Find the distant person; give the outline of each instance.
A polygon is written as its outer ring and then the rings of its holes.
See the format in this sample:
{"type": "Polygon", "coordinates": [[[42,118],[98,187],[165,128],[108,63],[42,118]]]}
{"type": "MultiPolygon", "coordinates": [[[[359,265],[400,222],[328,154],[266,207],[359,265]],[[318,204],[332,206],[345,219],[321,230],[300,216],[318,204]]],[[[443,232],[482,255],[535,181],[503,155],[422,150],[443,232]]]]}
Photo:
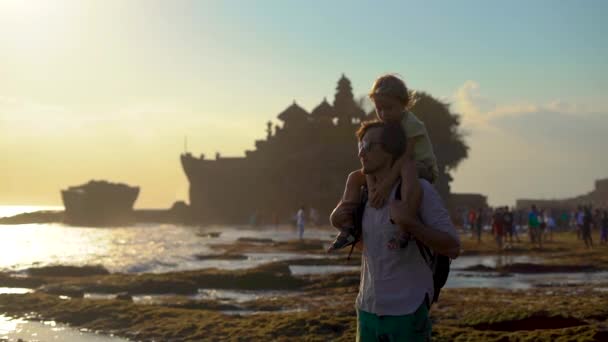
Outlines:
{"type": "MultiPolygon", "coordinates": [[[[526,215],[524,210],[520,209],[518,209],[517,211],[516,209],[516,214],[515,219],[517,223],[516,232],[523,230],[526,225],[527,219],[526,215]]],[[[518,240],[519,242],[519,238],[517,238],[518,240]]]]}
{"type": "Polygon", "coordinates": [[[564,230],[568,229],[569,225],[569,215],[567,211],[563,211],[561,215],[560,230],[564,231],[564,230]]]}
{"type": "MultiPolygon", "coordinates": [[[[408,202],[396,199],[400,190],[402,198],[407,187],[399,179],[394,183],[388,201],[380,208],[374,208],[368,201],[363,208],[362,229],[362,258],[359,291],[356,301],[357,319],[357,341],[428,341],[431,337],[431,321],[429,317],[430,304],[438,293],[435,289],[432,268],[428,261],[433,255],[439,254],[454,258],[458,255],[460,247],[458,235],[436,189],[426,179],[419,179],[419,184],[423,193],[419,211],[420,220],[411,216],[408,202]],[[405,244],[395,244],[404,234],[409,237],[405,244]],[[426,252],[426,246],[432,250],[431,254],[426,252]]],[[[405,134],[400,126],[377,121],[363,123],[357,134],[359,141],[359,156],[363,172],[377,182],[384,182],[391,174],[393,165],[404,153],[405,134]]],[[[339,204],[330,217],[335,227],[353,223],[352,212],[339,204]]],[[[414,161],[408,160],[404,168],[415,168],[414,161]]],[[[408,171],[402,170],[403,179],[408,171]]]]}
{"type": "Polygon", "coordinates": [[[531,210],[528,215],[528,226],[530,241],[532,245],[537,244],[542,248],[542,240],[539,235],[540,229],[540,223],[538,219],[538,212],[536,206],[532,204],[531,210]]]}
{"type": "Polygon", "coordinates": [[[577,212],[576,210],[572,210],[570,214],[570,220],[569,225],[570,223],[570,230],[574,232],[576,231],[577,223],[577,212]]]}
{"type": "Polygon", "coordinates": [[[472,235],[473,234],[475,225],[476,224],[477,214],[475,210],[471,208],[468,213],[468,217],[469,227],[471,231],[472,235]]]}
{"type": "Polygon", "coordinates": [[[596,227],[599,232],[600,230],[601,222],[602,218],[602,214],[600,209],[595,209],[593,216],[592,223],[592,230],[596,227]]]}
{"type": "Polygon", "coordinates": [[[587,248],[593,248],[592,233],[591,235],[592,219],[593,221],[591,209],[590,207],[584,207],[583,210],[583,223],[582,230],[581,232],[584,243],[587,248]]]}
{"type": "Polygon", "coordinates": [[[309,216],[310,222],[314,227],[318,226],[319,222],[319,216],[318,212],[315,208],[311,207],[309,210],[309,216]]]}
{"type": "Polygon", "coordinates": [[[477,243],[479,244],[481,243],[481,239],[483,227],[484,216],[483,211],[484,213],[483,208],[479,208],[479,209],[476,216],[475,227],[475,231],[477,239],[477,243]]]}
{"type": "Polygon", "coordinates": [[[603,213],[600,226],[600,244],[607,244],[608,242],[608,210],[604,210],[603,213]]]}
{"type": "Polygon", "coordinates": [[[302,240],[303,238],[305,222],[305,208],[303,204],[299,209],[296,214],[296,225],[298,233],[299,239],[302,240]]]}
{"type": "Polygon", "coordinates": [[[582,234],[584,223],[585,216],[585,212],[582,206],[580,206],[578,207],[577,216],[577,237],[579,240],[582,239],[582,234]]]}
{"type": "Polygon", "coordinates": [[[513,238],[514,234],[517,238],[517,233],[515,232],[514,217],[513,213],[508,207],[504,207],[503,220],[504,228],[505,232],[505,236],[508,237],[508,241],[509,245],[513,244],[513,238]]]}
{"type": "MultiPolygon", "coordinates": [[[[378,119],[383,122],[398,124],[402,126],[408,139],[405,154],[392,165],[389,176],[377,183],[372,177],[363,174],[362,170],[353,171],[347,180],[343,196],[339,204],[352,211],[361,198],[361,186],[366,185],[369,192],[369,201],[372,207],[381,208],[387,200],[390,192],[397,179],[401,176],[405,189],[403,198],[407,202],[410,215],[414,218],[420,206],[421,192],[418,177],[422,178],[434,184],[438,176],[438,166],[430,139],[425,126],[415,115],[407,109],[410,102],[410,96],[404,81],[395,75],[387,74],[377,78],[372,86],[369,97],[373,103],[378,119]],[[414,161],[415,167],[407,168],[407,172],[402,177],[400,173],[405,163],[410,160],[414,161]]],[[[341,230],[329,249],[333,250],[343,248],[352,244],[354,240],[352,224],[341,230]]]]}
{"type": "Polygon", "coordinates": [[[492,229],[498,249],[501,250],[503,249],[503,240],[505,232],[504,228],[503,215],[503,211],[501,207],[497,207],[492,219],[492,229]]]}
{"type": "Polygon", "coordinates": [[[538,218],[539,223],[538,232],[538,237],[541,241],[541,242],[545,240],[545,234],[547,226],[546,218],[544,209],[541,209],[537,216],[538,218]]]}
{"type": "Polygon", "coordinates": [[[545,215],[545,220],[547,227],[547,231],[548,241],[553,241],[553,234],[557,227],[556,222],[553,216],[550,212],[547,211],[545,215]]]}
{"type": "Polygon", "coordinates": [[[460,208],[458,211],[460,215],[462,222],[462,229],[466,231],[467,230],[469,229],[469,225],[468,212],[467,213],[466,209],[460,208]]]}

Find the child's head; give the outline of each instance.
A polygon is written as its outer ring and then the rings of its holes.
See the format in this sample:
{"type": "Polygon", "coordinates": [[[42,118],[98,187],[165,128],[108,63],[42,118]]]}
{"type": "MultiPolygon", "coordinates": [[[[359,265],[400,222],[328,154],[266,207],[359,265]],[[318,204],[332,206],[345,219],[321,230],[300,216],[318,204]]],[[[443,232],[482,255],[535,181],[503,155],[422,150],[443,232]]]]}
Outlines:
{"type": "Polygon", "coordinates": [[[403,116],[403,112],[409,103],[409,99],[408,90],[404,82],[398,76],[391,74],[387,74],[381,76],[376,79],[369,94],[370,98],[374,104],[378,118],[383,121],[392,122],[400,121],[403,116]]]}

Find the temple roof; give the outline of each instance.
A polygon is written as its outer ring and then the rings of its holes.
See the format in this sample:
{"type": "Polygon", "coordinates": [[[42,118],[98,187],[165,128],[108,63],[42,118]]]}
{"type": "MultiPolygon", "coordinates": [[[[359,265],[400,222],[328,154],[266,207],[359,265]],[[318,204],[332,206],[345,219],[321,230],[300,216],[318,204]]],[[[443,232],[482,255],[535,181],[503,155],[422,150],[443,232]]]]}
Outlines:
{"type": "Polygon", "coordinates": [[[278,115],[279,119],[285,122],[290,121],[299,121],[308,120],[309,116],[309,113],[297,104],[295,100],[292,105],[291,105],[278,115]]]}
{"type": "Polygon", "coordinates": [[[343,73],[341,77],[338,81],[337,89],[346,89],[350,91],[352,89],[350,80],[346,77],[344,73],[343,73]]]}
{"type": "Polygon", "coordinates": [[[315,107],[311,113],[311,115],[315,118],[322,119],[320,118],[327,119],[331,119],[336,116],[335,112],[333,107],[328,103],[326,98],[324,98],[324,100],[316,107],[315,107]]]}

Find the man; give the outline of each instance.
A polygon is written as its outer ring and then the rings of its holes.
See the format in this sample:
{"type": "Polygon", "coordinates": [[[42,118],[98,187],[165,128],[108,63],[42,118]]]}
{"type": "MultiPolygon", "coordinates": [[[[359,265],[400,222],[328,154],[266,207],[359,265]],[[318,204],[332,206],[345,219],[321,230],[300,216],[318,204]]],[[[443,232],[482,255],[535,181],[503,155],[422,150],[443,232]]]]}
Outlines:
{"type": "MultiPolygon", "coordinates": [[[[357,341],[428,341],[431,335],[431,324],[428,313],[431,299],[434,295],[433,274],[418,248],[417,242],[424,244],[437,253],[454,258],[458,255],[460,248],[459,237],[436,190],[428,181],[419,179],[422,193],[419,215],[423,222],[410,216],[404,202],[396,199],[396,192],[401,190],[398,184],[394,185],[389,199],[389,203],[380,208],[374,208],[368,203],[364,210],[362,225],[362,238],[363,246],[360,288],[356,303],[358,319],[357,341]],[[410,237],[407,244],[394,244],[393,241],[402,239],[404,235],[410,237]]],[[[398,125],[375,121],[363,123],[357,134],[359,141],[359,157],[365,174],[380,182],[390,175],[391,166],[405,152],[406,138],[403,129],[398,125]]],[[[343,222],[347,222],[352,211],[348,208],[344,209],[339,205],[331,215],[332,224],[339,226],[343,222]]],[[[416,166],[410,161],[403,168],[416,166]]]]}

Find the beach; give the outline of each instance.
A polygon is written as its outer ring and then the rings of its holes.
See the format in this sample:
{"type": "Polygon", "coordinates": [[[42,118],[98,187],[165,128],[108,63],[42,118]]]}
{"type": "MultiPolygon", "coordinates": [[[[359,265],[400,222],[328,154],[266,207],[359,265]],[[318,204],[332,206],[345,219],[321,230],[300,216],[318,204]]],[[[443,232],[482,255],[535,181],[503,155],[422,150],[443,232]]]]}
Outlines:
{"type": "MultiPolygon", "coordinates": [[[[74,329],[85,329],[100,336],[137,341],[264,340],[352,341],[356,331],[356,314],[354,301],[358,291],[360,254],[356,251],[352,260],[346,261],[346,252],[328,255],[325,251],[335,232],[329,227],[308,228],[302,241],[298,239],[292,226],[222,226],[192,227],[172,225],[141,225],[119,228],[83,228],[53,224],[49,225],[4,225],[0,232],[22,237],[12,242],[12,256],[6,244],[0,278],[0,312],[8,318],[36,322],[53,322],[74,329]],[[46,248],[35,253],[30,247],[45,243],[46,248]]],[[[432,305],[433,339],[439,341],[478,341],[560,340],[600,341],[606,338],[605,324],[608,317],[608,246],[599,246],[592,250],[586,250],[573,232],[556,233],[553,242],[546,243],[543,249],[532,248],[528,242],[515,243],[510,250],[498,251],[489,234],[480,245],[468,235],[462,234],[462,255],[452,263],[450,277],[437,303],[432,305]]]]}

